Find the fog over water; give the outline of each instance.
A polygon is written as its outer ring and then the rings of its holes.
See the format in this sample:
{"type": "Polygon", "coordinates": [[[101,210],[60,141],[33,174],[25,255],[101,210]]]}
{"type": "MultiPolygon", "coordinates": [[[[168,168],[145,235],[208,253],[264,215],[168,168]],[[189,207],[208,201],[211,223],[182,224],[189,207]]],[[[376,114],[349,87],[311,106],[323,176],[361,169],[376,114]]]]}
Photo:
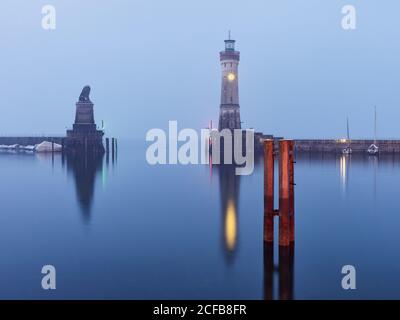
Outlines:
{"type": "Polygon", "coordinates": [[[357,11],[357,30],[345,31],[341,26],[343,1],[291,1],[287,0],[271,1],[258,0],[247,2],[236,0],[172,1],[104,1],[86,0],[52,1],[57,13],[56,30],[46,32],[41,26],[43,0],[2,0],[0,6],[0,37],[2,44],[0,55],[0,134],[61,134],[73,122],[75,103],[82,87],[87,84],[92,85],[92,94],[97,122],[105,121],[107,133],[113,136],[142,139],[150,128],[167,128],[169,120],[177,120],[181,128],[188,127],[198,129],[206,127],[211,120],[217,121],[220,96],[220,77],[219,52],[230,28],[241,55],[239,70],[241,117],[244,127],[252,127],[259,131],[292,138],[338,138],[346,135],[346,115],[350,120],[351,138],[373,137],[373,106],[378,105],[378,138],[399,138],[398,124],[400,99],[398,88],[400,82],[399,57],[399,24],[397,16],[400,6],[398,1],[351,0],[357,11]]]}

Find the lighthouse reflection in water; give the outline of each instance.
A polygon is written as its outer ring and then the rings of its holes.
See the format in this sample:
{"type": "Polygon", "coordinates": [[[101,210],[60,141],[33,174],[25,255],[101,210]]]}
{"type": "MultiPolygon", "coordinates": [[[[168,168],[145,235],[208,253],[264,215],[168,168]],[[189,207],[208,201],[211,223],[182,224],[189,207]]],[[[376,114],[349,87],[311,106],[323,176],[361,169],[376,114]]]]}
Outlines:
{"type": "Polygon", "coordinates": [[[233,254],[234,255],[238,240],[238,206],[240,187],[240,176],[235,174],[235,165],[218,165],[213,167],[218,171],[220,194],[220,201],[222,222],[221,225],[223,229],[222,235],[223,237],[222,241],[226,251],[228,259],[232,259],[233,254]]]}

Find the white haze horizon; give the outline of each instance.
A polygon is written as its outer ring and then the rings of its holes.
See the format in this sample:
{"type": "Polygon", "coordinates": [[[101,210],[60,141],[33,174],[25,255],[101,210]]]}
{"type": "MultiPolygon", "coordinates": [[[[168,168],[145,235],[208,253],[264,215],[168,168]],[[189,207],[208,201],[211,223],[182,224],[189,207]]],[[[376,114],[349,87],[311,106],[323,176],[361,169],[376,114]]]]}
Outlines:
{"type": "Polygon", "coordinates": [[[218,120],[220,95],[220,71],[219,54],[230,29],[241,54],[239,69],[239,87],[242,127],[287,138],[342,138],[346,136],[346,117],[350,123],[351,139],[374,138],[374,106],[377,106],[377,139],[400,139],[398,120],[400,116],[400,46],[398,39],[400,27],[397,15],[400,3],[394,0],[383,3],[372,0],[333,1],[325,2],[315,0],[295,1],[284,0],[243,2],[237,0],[205,1],[161,0],[112,2],[90,0],[50,1],[56,9],[57,19],[56,30],[46,31],[41,28],[41,9],[48,1],[3,0],[0,5],[0,36],[2,43],[0,54],[0,135],[63,135],[67,127],[71,127],[75,117],[75,104],[84,85],[90,85],[97,126],[104,120],[106,135],[127,139],[143,139],[150,128],[167,128],[169,120],[177,120],[181,128],[193,128],[197,130],[207,127],[211,120],[216,124],[218,120]],[[357,30],[343,30],[341,26],[342,6],[352,3],[357,11],[357,30]]]}

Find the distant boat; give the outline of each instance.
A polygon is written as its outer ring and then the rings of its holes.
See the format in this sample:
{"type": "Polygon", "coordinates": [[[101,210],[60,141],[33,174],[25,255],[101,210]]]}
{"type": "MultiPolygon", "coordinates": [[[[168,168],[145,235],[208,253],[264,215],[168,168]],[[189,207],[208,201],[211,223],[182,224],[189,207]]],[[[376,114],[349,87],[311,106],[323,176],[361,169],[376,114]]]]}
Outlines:
{"type": "Polygon", "coordinates": [[[349,122],[347,117],[347,143],[348,143],[346,147],[342,150],[342,154],[343,154],[347,155],[352,153],[352,149],[350,147],[350,141],[351,143],[350,139],[349,128],[349,122]]]}
{"type": "Polygon", "coordinates": [[[0,145],[0,149],[9,150],[15,150],[19,148],[19,145],[18,144],[15,144],[11,145],[0,145]]]}
{"type": "Polygon", "coordinates": [[[374,143],[368,147],[367,152],[370,155],[378,155],[379,153],[379,147],[377,146],[376,137],[376,130],[377,126],[376,117],[376,106],[375,109],[374,126],[374,143]]]}
{"type": "Polygon", "coordinates": [[[36,152],[40,153],[57,152],[61,152],[62,150],[62,145],[55,143],[53,143],[48,141],[44,141],[41,143],[36,145],[35,150],[36,152]]]}
{"type": "Polygon", "coordinates": [[[373,144],[367,149],[367,153],[370,155],[378,155],[379,153],[379,147],[374,144],[373,144]]]}
{"type": "Polygon", "coordinates": [[[28,145],[26,146],[19,146],[19,150],[21,150],[31,152],[35,151],[36,145],[28,145]]]}
{"type": "Polygon", "coordinates": [[[352,153],[352,149],[350,147],[346,147],[342,150],[342,154],[343,154],[347,155],[352,153]]]}

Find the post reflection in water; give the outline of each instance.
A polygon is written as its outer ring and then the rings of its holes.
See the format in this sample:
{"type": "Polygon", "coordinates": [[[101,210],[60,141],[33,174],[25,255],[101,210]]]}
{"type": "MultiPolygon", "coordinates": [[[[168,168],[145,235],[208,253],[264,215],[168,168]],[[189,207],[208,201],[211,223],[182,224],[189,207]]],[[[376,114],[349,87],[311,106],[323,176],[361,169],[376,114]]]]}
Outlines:
{"type": "Polygon", "coordinates": [[[278,274],[278,283],[279,293],[278,299],[283,300],[293,300],[294,282],[294,255],[295,247],[293,243],[288,246],[279,246],[279,256],[278,265],[275,265],[274,260],[274,244],[270,243],[264,242],[264,300],[274,300],[274,283],[275,275],[278,274]]]}
{"type": "Polygon", "coordinates": [[[279,283],[278,281],[279,294],[278,299],[283,300],[293,300],[294,282],[294,260],[295,246],[293,242],[288,246],[279,246],[279,254],[278,265],[275,264],[274,259],[274,244],[269,242],[264,242],[264,250],[263,254],[264,268],[264,300],[274,300],[274,280],[277,274],[279,283]]]}
{"type": "Polygon", "coordinates": [[[234,165],[216,165],[219,179],[221,210],[223,234],[223,245],[228,261],[232,260],[238,245],[238,204],[240,184],[240,176],[236,175],[234,165]]]}
{"type": "Polygon", "coordinates": [[[339,160],[340,168],[340,176],[342,191],[345,193],[348,182],[348,174],[350,162],[349,158],[351,157],[348,155],[341,155],[339,160]]]}
{"type": "Polygon", "coordinates": [[[279,299],[284,300],[293,300],[293,293],[294,271],[294,246],[293,242],[290,246],[284,247],[279,247],[279,299]]]}
{"type": "Polygon", "coordinates": [[[369,161],[372,162],[373,170],[373,192],[374,198],[376,201],[377,191],[377,176],[378,160],[378,156],[374,155],[373,156],[369,156],[369,161]]]}
{"type": "Polygon", "coordinates": [[[74,153],[65,155],[68,173],[73,176],[75,183],[77,199],[85,222],[89,222],[91,215],[91,208],[93,200],[95,188],[96,176],[102,174],[104,154],[92,153],[74,153]]]}
{"type": "Polygon", "coordinates": [[[349,183],[349,179],[350,167],[352,162],[362,162],[373,168],[373,193],[376,197],[377,189],[377,172],[379,161],[387,162],[390,161],[394,161],[394,155],[382,155],[379,157],[375,155],[353,154],[352,156],[346,155],[341,155],[339,158],[340,180],[343,193],[346,193],[349,183]]]}

